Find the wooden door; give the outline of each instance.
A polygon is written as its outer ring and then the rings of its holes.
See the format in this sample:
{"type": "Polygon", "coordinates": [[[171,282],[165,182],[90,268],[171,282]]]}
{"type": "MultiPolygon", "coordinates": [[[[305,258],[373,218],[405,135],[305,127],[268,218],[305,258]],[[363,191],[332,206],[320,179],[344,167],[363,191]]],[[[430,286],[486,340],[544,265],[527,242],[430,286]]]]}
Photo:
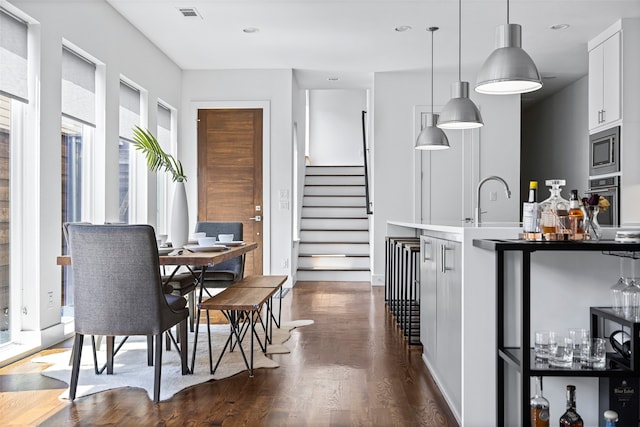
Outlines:
{"type": "Polygon", "coordinates": [[[248,253],[245,265],[245,276],[253,274],[262,274],[262,218],[264,214],[262,199],[262,147],[263,109],[203,109],[198,111],[198,221],[235,221],[243,223],[243,240],[258,242],[258,248],[248,253]]]}

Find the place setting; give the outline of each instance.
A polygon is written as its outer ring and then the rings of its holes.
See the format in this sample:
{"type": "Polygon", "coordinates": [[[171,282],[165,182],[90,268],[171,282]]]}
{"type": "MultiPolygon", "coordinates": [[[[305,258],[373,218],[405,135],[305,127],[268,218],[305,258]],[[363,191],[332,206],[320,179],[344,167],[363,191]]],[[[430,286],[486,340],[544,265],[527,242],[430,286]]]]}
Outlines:
{"type": "Polygon", "coordinates": [[[217,236],[207,236],[205,232],[198,232],[192,234],[189,239],[188,244],[184,246],[184,249],[194,253],[201,252],[215,252],[227,250],[230,247],[235,247],[244,245],[245,241],[234,241],[234,234],[220,234],[217,236]]]}

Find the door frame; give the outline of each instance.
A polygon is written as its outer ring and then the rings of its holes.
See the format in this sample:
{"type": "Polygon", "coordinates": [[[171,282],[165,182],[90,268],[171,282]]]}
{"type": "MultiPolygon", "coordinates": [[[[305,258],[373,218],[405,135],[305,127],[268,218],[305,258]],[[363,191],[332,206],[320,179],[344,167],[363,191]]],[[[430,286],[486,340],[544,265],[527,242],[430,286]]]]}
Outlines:
{"type": "MultiPolygon", "coordinates": [[[[263,146],[262,159],[263,175],[262,177],[263,183],[263,245],[262,249],[263,253],[262,261],[263,267],[263,274],[267,275],[271,274],[271,231],[271,209],[270,154],[271,152],[270,147],[271,143],[270,138],[270,101],[190,101],[188,124],[189,121],[196,124],[196,136],[197,130],[198,110],[203,109],[262,109],[263,113],[263,132],[262,136],[263,146]]],[[[197,143],[194,151],[197,158],[197,143]]],[[[197,179],[197,166],[196,168],[196,181],[197,179]]],[[[196,219],[197,217],[197,206],[196,208],[196,219]]]]}

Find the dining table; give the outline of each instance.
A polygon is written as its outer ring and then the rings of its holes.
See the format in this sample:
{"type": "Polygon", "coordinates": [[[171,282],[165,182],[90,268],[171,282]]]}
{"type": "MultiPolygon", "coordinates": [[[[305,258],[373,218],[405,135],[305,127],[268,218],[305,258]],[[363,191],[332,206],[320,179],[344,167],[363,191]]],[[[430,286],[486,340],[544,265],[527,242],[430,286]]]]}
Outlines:
{"type": "MultiPolygon", "coordinates": [[[[176,266],[170,275],[165,278],[164,283],[169,282],[181,267],[186,267],[194,276],[194,280],[198,280],[198,286],[200,289],[197,306],[199,307],[202,302],[202,293],[204,282],[205,272],[207,268],[231,259],[238,257],[243,257],[249,252],[255,250],[258,246],[257,242],[244,242],[241,244],[222,248],[216,247],[209,250],[198,250],[197,247],[187,248],[176,248],[168,254],[163,251],[159,258],[159,264],[162,266],[176,266]]],[[[72,266],[72,260],[71,255],[58,255],[56,261],[58,266],[72,266]]],[[[194,341],[192,358],[190,371],[193,372],[195,363],[196,349],[196,341],[194,341]]],[[[194,298],[190,298],[190,304],[195,304],[194,298]]],[[[199,318],[200,309],[196,312],[199,318]]],[[[196,317],[195,322],[199,321],[196,317]]]]}

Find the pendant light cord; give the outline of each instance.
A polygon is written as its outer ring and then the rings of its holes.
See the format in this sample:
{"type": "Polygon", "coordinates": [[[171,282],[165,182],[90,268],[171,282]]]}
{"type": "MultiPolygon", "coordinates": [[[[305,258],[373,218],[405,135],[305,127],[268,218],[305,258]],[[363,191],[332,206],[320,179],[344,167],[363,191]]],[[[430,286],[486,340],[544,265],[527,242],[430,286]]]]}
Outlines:
{"type": "Polygon", "coordinates": [[[459,0],[459,20],[458,24],[459,36],[459,53],[458,51],[459,60],[458,64],[459,80],[457,81],[462,81],[461,76],[461,0],[459,0]]]}
{"type": "Polygon", "coordinates": [[[507,0],[507,24],[509,24],[510,19],[509,0],[507,0]]]}
{"type": "Polygon", "coordinates": [[[431,114],[433,118],[434,110],[434,99],[433,90],[434,84],[433,86],[434,76],[434,69],[433,65],[434,61],[434,35],[435,29],[429,32],[431,32],[431,114]]]}

